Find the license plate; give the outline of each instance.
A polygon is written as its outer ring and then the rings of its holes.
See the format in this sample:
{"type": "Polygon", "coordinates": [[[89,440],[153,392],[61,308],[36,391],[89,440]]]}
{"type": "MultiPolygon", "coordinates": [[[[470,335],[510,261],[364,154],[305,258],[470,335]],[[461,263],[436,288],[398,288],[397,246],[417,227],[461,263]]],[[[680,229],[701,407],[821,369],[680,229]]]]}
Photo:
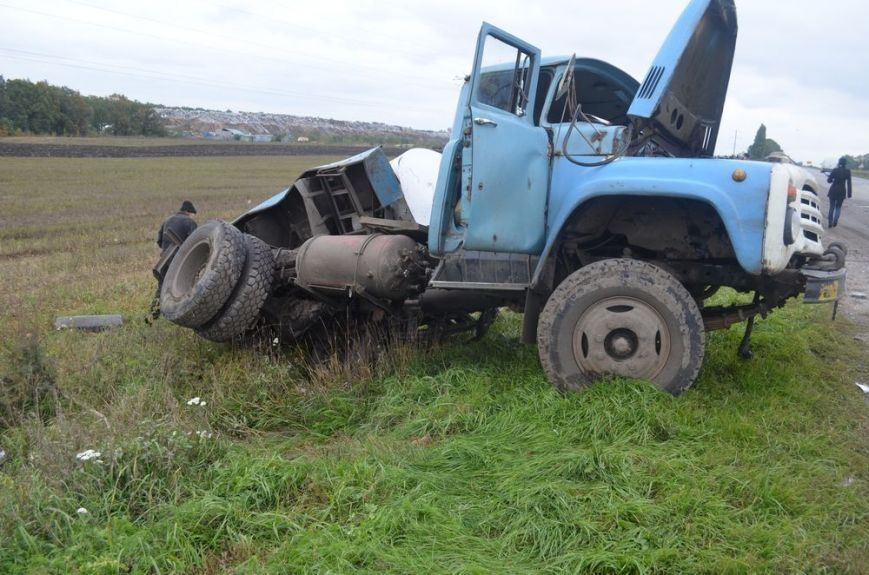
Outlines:
{"type": "Polygon", "coordinates": [[[838,301],[844,293],[846,273],[844,269],[833,272],[825,272],[813,270],[806,270],[802,272],[806,279],[804,301],[806,303],[826,303],[838,301]]]}
{"type": "Polygon", "coordinates": [[[820,287],[818,295],[818,302],[826,302],[838,300],[839,286],[839,281],[831,281],[820,287]]]}

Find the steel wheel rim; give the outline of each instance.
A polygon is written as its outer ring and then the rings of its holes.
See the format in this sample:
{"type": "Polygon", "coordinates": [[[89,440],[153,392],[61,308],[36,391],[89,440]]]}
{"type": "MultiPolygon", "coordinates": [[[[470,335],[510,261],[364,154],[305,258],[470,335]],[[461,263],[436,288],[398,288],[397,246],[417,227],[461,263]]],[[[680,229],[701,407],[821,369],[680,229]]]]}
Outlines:
{"type": "Polygon", "coordinates": [[[170,285],[170,293],[176,298],[181,298],[192,289],[199,281],[204,273],[212,252],[211,245],[207,239],[201,240],[184,254],[183,259],[179,264],[178,272],[174,277],[170,285]]]}
{"type": "Polygon", "coordinates": [[[575,325],[572,344],[575,360],[582,371],[591,376],[608,374],[639,379],[653,379],[659,375],[669,360],[671,349],[671,337],[668,326],[662,315],[649,303],[633,297],[620,296],[601,300],[590,305],[582,314],[575,325]]]}

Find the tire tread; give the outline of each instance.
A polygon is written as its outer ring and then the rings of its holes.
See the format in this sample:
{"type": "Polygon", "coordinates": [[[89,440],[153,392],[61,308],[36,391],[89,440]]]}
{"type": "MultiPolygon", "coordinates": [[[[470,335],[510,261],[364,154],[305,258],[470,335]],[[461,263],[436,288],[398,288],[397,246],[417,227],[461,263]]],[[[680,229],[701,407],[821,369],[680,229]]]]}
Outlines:
{"type": "MultiPolygon", "coordinates": [[[[557,354],[554,327],[558,318],[575,299],[600,287],[604,283],[612,283],[614,277],[626,282],[636,274],[643,278],[643,288],[653,291],[660,290],[669,291],[670,295],[682,303],[687,317],[678,317],[681,331],[694,329],[698,335],[693,341],[694,349],[690,350],[687,369],[678,380],[661,388],[675,396],[692,385],[699,374],[705,349],[705,335],[701,313],[694,300],[678,280],[661,268],[639,260],[621,259],[610,259],[593,263],[570,274],[553,292],[544,307],[539,319],[538,330],[538,348],[541,364],[551,383],[562,392],[576,391],[580,386],[566,378],[556,363],[557,354]]],[[[593,383],[586,379],[585,385],[593,383]]]]}

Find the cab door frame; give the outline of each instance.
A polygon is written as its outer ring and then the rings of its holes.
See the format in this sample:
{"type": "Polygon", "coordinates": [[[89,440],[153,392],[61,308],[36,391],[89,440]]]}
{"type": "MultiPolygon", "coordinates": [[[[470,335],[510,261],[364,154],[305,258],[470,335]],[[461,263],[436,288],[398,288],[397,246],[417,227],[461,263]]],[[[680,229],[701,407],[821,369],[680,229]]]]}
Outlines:
{"type": "Polygon", "coordinates": [[[538,48],[488,23],[483,23],[478,37],[468,102],[462,158],[461,223],[464,228],[463,249],[468,250],[530,254],[539,254],[545,244],[547,203],[550,171],[550,141],[546,128],[536,125],[533,113],[541,64],[541,54],[538,48]],[[487,67],[485,60],[488,41],[498,42],[516,51],[516,59],[513,63],[510,94],[505,106],[502,95],[487,93],[486,77],[506,71],[510,75],[510,63],[487,67]]]}

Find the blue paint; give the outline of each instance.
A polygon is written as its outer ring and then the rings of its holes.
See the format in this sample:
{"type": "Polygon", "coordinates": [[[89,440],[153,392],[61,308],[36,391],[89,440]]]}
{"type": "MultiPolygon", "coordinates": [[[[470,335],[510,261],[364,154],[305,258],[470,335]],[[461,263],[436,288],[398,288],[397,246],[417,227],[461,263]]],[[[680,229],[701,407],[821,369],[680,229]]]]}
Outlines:
{"type": "MultiPolygon", "coordinates": [[[[702,201],[712,206],[719,214],[728,232],[739,264],[750,274],[760,274],[762,270],[762,251],[767,202],[772,165],[767,163],[725,160],[653,158],[622,158],[608,165],[593,169],[579,167],[562,158],[557,159],[553,167],[547,242],[542,254],[547,255],[553,246],[563,225],[577,208],[592,198],[611,196],[636,196],[678,198],[702,201]],[[743,168],[748,174],[746,181],[739,183],[732,180],[732,173],[737,168],[743,168]]],[[[535,277],[539,275],[542,267],[538,267],[535,277]]]]}
{"type": "Polygon", "coordinates": [[[382,206],[388,206],[403,197],[398,179],[391,167],[385,155],[380,147],[376,147],[348,158],[315,168],[306,172],[302,177],[310,177],[319,172],[343,168],[355,164],[362,163],[371,184],[382,206]]]}
{"type": "MultiPolygon", "coordinates": [[[[546,256],[557,240],[562,227],[574,211],[593,198],[618,195],[681,198],[705,202],[716,210],[728,231],[739,264],[751,274],[761,274],[764,230],[771,169],[769,164],[715,160],[650,157],[623,158],[603,167],[592,168],[577,166],[559,155],[551,157],[545,127],[549,128],[558,151],[567,125],[549,124],[545,117],[568,59],[552,57],[542,61],[536,48],[484,22],[478,39],[472,76],[462,89],[450,140],[444,151],[435,196],[429,238],[429,251],[438,256],[459,249],[521,253],[546,256]],[[482,69],[482,54],[488,37],[494,37],[529,54],[528,68],[533,86],[527,108],[532,111],[541,61],[553,72],[553,80],[545,96],[542,126],[537,126],[532,114],[515,114],[490,104],[480,93],[480,74],[512,69],[512,63],[482,69]],[[731,175],[738,166],[749,174],[745,183],[733,182],[731,175]],[[495,121],[497,126],[481,126],[473,120],[481,117],[495,121]]],[[[733,0],[693,0],[680,17],[657,57],[644,87],[621,71],[595,60],[579,59],[578,64],[617,71],[612,77],[630,93],[638,89],[628,113],[643,127],[666,133],[673,155],[703,156],[703,146],[713,146],[726,92],[735,41],[736,21],[733,0]],[[672,126],[662,126],[675,105],[681,104],[672,126]],[[694,82],[699,88],[686,98],[684,82],[694,82]],[[700,72],[720,74],[712,81],[703,83],[700,72]],[[680,114],[691,117],[677,123],[680,114]],[[715,69],[702,69],[705,61],[715,69]]],[[[618,127],[598,127],[599,134],[608,139],[618,127]]],[[[570,141],[570,151],[581,151],[583,144],[570,141]]],[[[587,136],[594,133],[589,124],[581,125],[587,136]]],[[[595,153],[587,146],[583,153],[595,153]]]]}
{"type": "Polygon", "coordinates": [[[652,64],[627,114],[641,126],[651,124],[657,131],[666,133],[671,141],[678,141],[669,150],[676,155],[695,156],[711,156],[714,150],[728,85],[737,35],[737,21],[734,0],[693,0],[686,8],[672,29],[652,64]]]}
{"type": "Polygon", "coordinates": [[[457,248],[459,236],[464,249],[537,254],[545,243],[545,211],[549,172],[548,137],[544,129],[535,125],[533,114],[540,68],[540,51],[535,47],[485,22],[478,38],[473,70],[468,87],[463,90],[451,140],[445,148],[436,192],[431,227],[439,233],[429,237],[433,254],[457,248]],[[527,101],[512,97],[509,81],[505,93],[488,94],[483,90],[485,74],[505,73],[510,80],[515,74],[524,76],[523,90],[527,95],[527,101]],[[519,62],[510,61],[483,69],[484,52],[496,48],[486,42],[501,43],[522,53],[519,62]],[[456,162],[461,162],[461,170],[456,174],[456,162]]]}
{"type": "Polygon", "coordinates": [[[465,231],[455,221],[453,207],[459,200],[462,192],[462,184],[459,173],[453,168],[454,164],[461,156],[463,148],[463,133],[465,121],[470,123],[470,112],[468,105],[470,82],[466,80],[461,88],[454,120],[451,130],[451,137],[443,151],[434,193],[430,222],[428,242],[429,251],[434,255],[440,255],[457,250],[460,245],[465,231]]]}
{"type": "Polygon", "coordinates": [[[388,160],[379,148],[377,148],[378,154],[369,155],[364,162],[364,166],[370,182],[379,201],[382,206],[389,206],[398,200],[403,198],[399,180],[390,165],[388,160]]]}
{"type": "Polygon", "coordinates": [[[250,210],[238,217],[232,224],[238,225],[239,222],[246,219],[250,216],[268,209],[280,203],[286,197],[291,188],[287,188],[262,202],[250,210]]]}

